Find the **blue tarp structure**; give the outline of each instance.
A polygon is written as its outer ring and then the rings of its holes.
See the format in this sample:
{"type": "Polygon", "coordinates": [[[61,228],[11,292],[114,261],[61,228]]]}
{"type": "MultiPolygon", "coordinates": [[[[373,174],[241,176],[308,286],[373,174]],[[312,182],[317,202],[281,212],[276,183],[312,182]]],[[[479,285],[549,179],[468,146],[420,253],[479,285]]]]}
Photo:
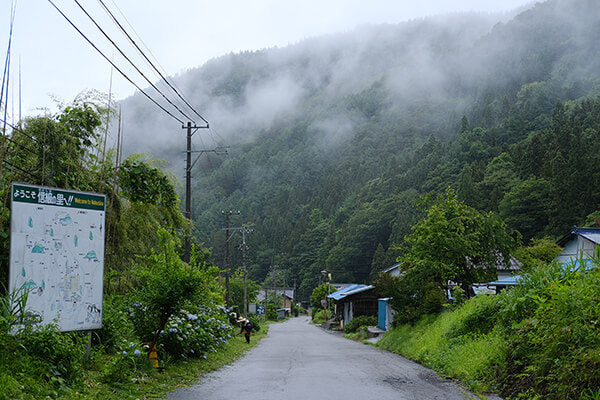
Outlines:
{"type": "Polygon", "coordinates": [[[521,278],[520,275],[517,275],[506,278],[487,283],[487,285],[492,286],[505,286],[503,287],[510,286],[514,286],[518,285],[518,280],[522,279],[521,278]]]}
{"type": "MultiPolygon", "coordinates": [[[[570,271],[573,271],[580,270],[582,267],[581,261],[578,259],[573,261],[561,264],[564,266],[566,266],[570,267],[570,271]]],[[[592,263],[592,260],[588,259],[584,260],[583,261],[583,271],[584,271],[588,272],[594,268],[596,268],[596,265],[592,263]]]]}

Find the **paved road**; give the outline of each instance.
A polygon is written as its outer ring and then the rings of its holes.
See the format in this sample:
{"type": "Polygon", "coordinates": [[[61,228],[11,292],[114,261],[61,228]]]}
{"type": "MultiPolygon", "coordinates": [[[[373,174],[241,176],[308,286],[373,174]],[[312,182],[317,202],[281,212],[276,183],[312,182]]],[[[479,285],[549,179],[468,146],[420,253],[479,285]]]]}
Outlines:
{"type": "Polygon", "coordinates": [[[460,400],[478,397],[466,392],[453,383],[441,379],[433,372],[400,356],[366,345],[352,341],[309,324],[308,318],[300,317],[270,326],[268,336],[242,358],[232,365],[207,375],[194,387],[177,389],[166,397],[171,400],[229,400],[240,399],[281,400],[338,399],[383,400],[428,399],[460,400]]]}

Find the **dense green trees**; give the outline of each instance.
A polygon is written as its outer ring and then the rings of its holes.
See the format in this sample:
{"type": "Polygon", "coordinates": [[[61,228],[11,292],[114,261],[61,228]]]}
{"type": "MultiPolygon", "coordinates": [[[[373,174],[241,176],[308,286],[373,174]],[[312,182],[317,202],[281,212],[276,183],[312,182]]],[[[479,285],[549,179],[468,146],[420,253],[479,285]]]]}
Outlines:
{"type": "MultiPolygon", "coordinates": [[[[332,270],[335,281],[366,282],[402,254],[395,249],[424,214],[413,204],[422,195],[443,193],[449,186],[456,191],[457,198],[484,215],[490,210],[523,235],[524,242],[541,237],[557,238],[597,210],[600,176],[593,165],[598,165],[600,62],[595,41],[600,19],[592,0],[548,0],[500,23],[479,15],[457,16],[455,20],[432,19],[352,31],[335,37],[311,40],[290,47],[227,55],[188,73],[182,81],[193,82],[198,107],[214,110],[215,122],[227,132],[222,135],[232,150],[228,158],[207,155],[195,180],[193,212],[198,240],[211,247],[216,264],[224,261],[222,209],[242,210],[243,219],[256,225],[249,243],[249,275],[254,281],[262,282],[274,263],[290,272],[288,282],[296,281],[300,298],[306,301],[317,283],[320,269],[332,270]],[[262,93],[276,93],[266,105],[262,93]]],[[[136,125],[154,128],[156,119],[150,111],[135,113],[136,125]]],[[[231,252],[231,265],[241,265],[241,253],[231,252]]]]}
{"type": "Polygon", "coordinates": [[[11,397],[60,397],[90,384],[122,385],[152,373],[146,353],[156,344],[163,364],[179,358],[202,357],[225,344],[233,332],[224,307],[224,293],[217,278],[218,269],[209,263],[210,252],[199,246],[195,246],[190,263],[185,263],[180,259],[182,232],[187,223],[180,209],[173,177],[162,169],[159,162],[140,155],[131,156],[119,165],[114,165],[116,151],[111,149],[105,152],[100,133],[103,109],[90,103],[82,102],[65,108],[56,116],[31,118],[2,137],[0,195],[3,205],[0,211],[0,286],[3,290],[0,294],[0,377],[3,395],[11,397]],[[81,331],[62,333],[50,320],[42,327],[32,326],[33,322],[15,326],[16,322],[27,316],[27,289],[6,293],[10,231],[10,182],[19,182],[106,194],[105,246],[104,269],[104,300],[101,306],[103,327],[95,333],[92,359],[103,359],[95,373],[90,373],[90,365],[84,368],[85,341],[90,340],[81,331]]]}
{"type": "Polygon", "coordinates": [[[426,218],[415,225],[414,232],[406,237],[407,249],[401,260],[409,266],[405,268],[419,270],[418,275],[424,278],[428,278],[437,283],[440,289],[446,291],[450,282],[454,282],[468,293],[470,284],[494,280],[497,273],[496,268],[497,264],[508,263],[511,251],[515,248],[518,242],[513,238],[503,222],[492,213],[483,214],[457,200],[454,192],[448,189],[445,198],[440,198],[429,208],[426,218]]]}

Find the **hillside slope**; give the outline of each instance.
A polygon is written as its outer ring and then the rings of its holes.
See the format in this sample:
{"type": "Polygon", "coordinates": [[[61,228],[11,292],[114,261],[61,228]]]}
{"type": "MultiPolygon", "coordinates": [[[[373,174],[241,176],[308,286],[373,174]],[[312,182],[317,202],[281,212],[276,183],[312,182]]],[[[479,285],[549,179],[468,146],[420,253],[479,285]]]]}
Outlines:
{"type": "MultiPolygon", "coordinates": [[[[581,185],[569,184],[571,207],[564,211],[561,186],[584,174],[599,175],[591,169],[596,161],[597,102],[580,103],[600,94],[600,16],[593,0],[549,0],[500,23],[498,16],[471,14],[424,19],[396,25],[366,26],[348,33],[316,38],[283,48],[226,55],[177,77],[177,84],[207,116],[215,130],[199,132],[205,149],[217,143],[232,146],[228,157],[202,156],[194,173],[193,212],[198,240],[213,248],[214,261],[220,265],[224,259],[223,209],[242,210],[243,221],[255,223],[250,239],[249,276],[260,281],[266,277],[271,266],[278,265],[278,284],[296,285],[305,299],[325,268],[332,272],[334,281],[367,281],[372,273],[392,263],[400,250],[395,248],[422,214],[413,204],[420,194],[454,187],[462,199],[478,209],[498,212],[528,239],[536,236],[561,234],[593,212],[600,189],[596,178],[589,179],[585,195],[579,196],[581,185]],[[536,197],[525,204],[515,203],[526,193],[536,197]],[[583,171],[570,170],[575,159],[583,171]],[[543,161],[548,157],[547,165],[526,165],[543,161]]],[[[178,169],[184,144],[184,131],[155,112],[139,95],[124,102],[125,126],[136,126],[125,143],[126,151],[143,150],[173,161],[178,169]]],[[[241,264],[239,252],[232,252],[232,267],[241,264]]]]}

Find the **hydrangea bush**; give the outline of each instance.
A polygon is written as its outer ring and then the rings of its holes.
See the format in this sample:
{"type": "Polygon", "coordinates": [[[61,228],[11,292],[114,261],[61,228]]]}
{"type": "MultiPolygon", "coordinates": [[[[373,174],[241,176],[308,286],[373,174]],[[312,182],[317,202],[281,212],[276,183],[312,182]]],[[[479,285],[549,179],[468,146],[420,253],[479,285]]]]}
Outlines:
{"type": "Polygon", "coordinates": [[[208,306],[203,306],[194,311],[186,310],[182,310],[171,317],[164,329],[159,338],[159,347],[174,358],[199,357],[203,357],[209,352],[214,352],[231,338],[234,333],[234,328],[228,321],[227,315],[222,307],[208,306]]]}

